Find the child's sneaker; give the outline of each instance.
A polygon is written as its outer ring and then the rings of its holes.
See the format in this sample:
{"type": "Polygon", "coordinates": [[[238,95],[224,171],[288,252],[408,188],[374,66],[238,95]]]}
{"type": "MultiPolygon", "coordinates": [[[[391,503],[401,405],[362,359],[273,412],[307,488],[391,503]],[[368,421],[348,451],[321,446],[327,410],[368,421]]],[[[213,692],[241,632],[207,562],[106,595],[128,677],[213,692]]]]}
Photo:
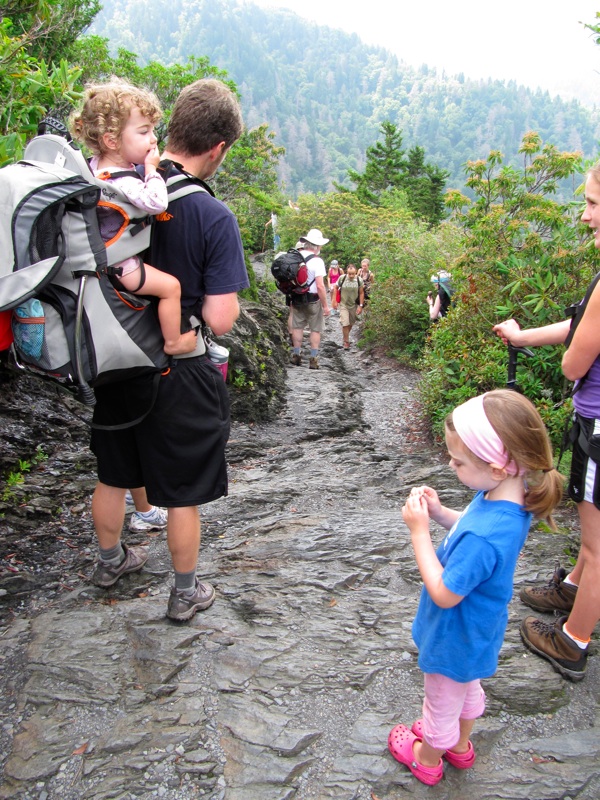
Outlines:
{"type": "Polygon", "coordinates": [[[132,513],[135,509],[135,504],[131,493],[128,489],[125,496],[126,513],[132,513]]]}
{"type": "Polygon", "coordinates": [[[167,526],[168,515],[165,509],[158,507],[153,507],[149,512],[143,512],[135,511],[132,515],[129,524],[129,530],[133,532],[146,532],[164,530],[167,526]]]}

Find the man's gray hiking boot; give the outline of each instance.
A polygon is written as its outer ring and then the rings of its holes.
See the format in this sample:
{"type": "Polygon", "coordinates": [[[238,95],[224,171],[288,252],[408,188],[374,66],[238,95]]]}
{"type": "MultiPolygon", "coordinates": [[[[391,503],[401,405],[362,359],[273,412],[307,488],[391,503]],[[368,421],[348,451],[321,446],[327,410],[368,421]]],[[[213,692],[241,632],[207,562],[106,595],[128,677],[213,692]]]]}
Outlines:
{"type": "Polygon", "coordinates": [[[190,619],[199,611],[204,610],[211,606],[215,598],[215,591],[212,585],[199,581],[196,577],[196,589],[192,595],[186,595],[173,587],[170,594],[167,610],[167,617],[173,620],[180,621],[186,621],[190,619]]]}
{"type": "Polygon", "coordinates": [[[549,661],[555,670],[564,677],[574,682],[582,680],[586,671],[589,646],[584,649],[579,648],[577,644],[561,630],[568,617],[564,616],[554,622],[550,623],[544,622],[533,617],[528,617],[523,620],[520,631],[521,637],[526,647],[533,652],[549,661]]]}
{"type": "Polygon", "coordinates": [[[522,588],[519,595],[522,602],[538,612],[550,612],[554,611],[567,612],[572,610],[578,587],[564,583],[567,573],[565,569],[557,566],[554,574],[546,586],[528,587],[522,588]]]}
{"type": "Polygon", "coordinates": [[[125,552],[125,557],[119,565],[114,566],[101,561],[98,562],[91,578],[92,583],[101,588],[108,588],[115,584],[124,574],[140,571],[148,560],[148,552],[146,548],[142,546],[130,546],[122,545],[125,552]]]}

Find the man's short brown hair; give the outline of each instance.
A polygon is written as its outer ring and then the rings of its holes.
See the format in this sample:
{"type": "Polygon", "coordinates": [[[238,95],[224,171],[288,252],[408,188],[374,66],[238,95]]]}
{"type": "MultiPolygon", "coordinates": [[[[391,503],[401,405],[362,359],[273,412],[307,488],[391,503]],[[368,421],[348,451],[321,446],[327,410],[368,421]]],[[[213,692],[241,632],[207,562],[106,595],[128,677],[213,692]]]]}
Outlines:
{"type": "Polygon", "coordinates": [[[203,155],[224,140],[227,149],[239,138],[243,130],[243,124],[240,106],[237,98],[230,88],[220,81],[213,79],[203,79],[190,84],[182,90],[174,106],[168,128],[167,148],[171,153],[189,156],[203,155]]]}

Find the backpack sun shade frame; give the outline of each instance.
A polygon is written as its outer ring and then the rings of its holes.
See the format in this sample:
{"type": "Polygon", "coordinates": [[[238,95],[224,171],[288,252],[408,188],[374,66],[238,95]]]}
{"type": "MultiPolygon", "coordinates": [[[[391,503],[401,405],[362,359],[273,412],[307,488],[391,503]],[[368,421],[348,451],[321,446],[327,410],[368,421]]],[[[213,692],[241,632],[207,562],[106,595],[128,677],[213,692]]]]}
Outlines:
{"type": "MultiPolygon", "coordinates": [[[[83,403],[94,405],[93,387],[128,378],[145,371],[155,372],[158,377],[170,365],[156,312],[157,300],[128,293],[114,285],[110,277],[119,274],[112,266],[149,248],[152,218],[130,204],[115,185],[94,177],[82,152],[61,135],[43,133],[30,142],[21,161],[0,169],[0,312],[11,310],[14,340],[10,350],[14,366],[52,380],[71,391],[83,403]],[[126,224],[117,225],[120,233],[106,244],[101,237],[98,210],[104,205],[121,211],[126,224]]],[[[194,191],[205,191],[186,176],[176,175],[170,200],[194,191]]]]}

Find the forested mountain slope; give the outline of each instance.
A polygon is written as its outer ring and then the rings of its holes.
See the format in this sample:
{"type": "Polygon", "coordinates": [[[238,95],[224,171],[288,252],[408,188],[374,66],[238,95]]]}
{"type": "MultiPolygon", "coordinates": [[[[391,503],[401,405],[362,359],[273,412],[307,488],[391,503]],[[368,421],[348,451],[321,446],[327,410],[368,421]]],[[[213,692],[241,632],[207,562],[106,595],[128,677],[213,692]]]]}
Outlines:
{"type": "Polygon", "coordinates": [[[111,47],[124,47],[140,55],[141,61],[158,60],[168,64],[193,56],[208,56],[212,64],[225,69],[240,88],[246,123],[251,127],[267,121],[286,150],[279,171],[285,189],[291,193],[327,191],[337,182],[347,184],[347,168],[362,168],[366,148],[377,139],[380,122],[387,119],[401,127],[406,147],[418,144],[425,148],[427,159],[449,171],[448,187],[462,188],[464,162],[485,157],[494,148],[515,160],[521,137],[527,130],[538,130],[543,140],[565,150],[582,150],[587,157],[597,157],[600,134],[600,114],[573,101],[564,101],[539,90],[534,92],[513,82],[467,80],[462,76],[448,77],[424,66],[416,70],[385,50],[363,44],[358,36],[311,23],[286,10],[265,9],[232,0],[105,0],[91,32],[110,38],[111,47]]]}

